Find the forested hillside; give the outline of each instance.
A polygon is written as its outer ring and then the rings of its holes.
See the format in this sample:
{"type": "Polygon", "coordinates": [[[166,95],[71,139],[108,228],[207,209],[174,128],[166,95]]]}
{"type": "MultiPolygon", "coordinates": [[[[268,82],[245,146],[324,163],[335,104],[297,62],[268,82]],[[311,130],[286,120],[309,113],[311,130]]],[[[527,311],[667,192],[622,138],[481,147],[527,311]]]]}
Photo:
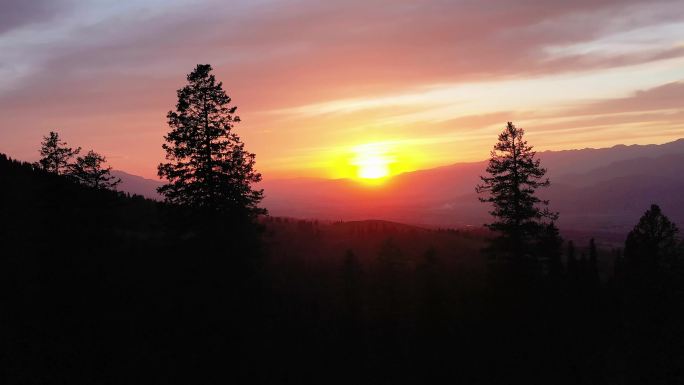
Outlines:
{"type": "Polygon", "coordinates": [[[272,217],[261,218],[260,230],[242,226],[192,227],[187,220],[192,214],[159,203],[106,190],[95,190],[2,156],[0,162],[2,228],[0,234],[0,286],[4,315],[0,319],[1,356],[4,384],[51,383],[56,377],[70,383],[347,383],[355,381],[386,384],[428,382],[505,383],[518,379],[531,383],[581,384],[612,383],[639,383],[647,377],[650,383],[671,383],[681,381],[682,281],[677,269],[663,271],[643,264],[637,272],[624,263],[620,252],[581,245],[565,250],[560,270],[531,276],[523,282],[499,270],[480,252],[490,235],[485,231],[428,229],[383,221],[321,222],[272,217]]]}

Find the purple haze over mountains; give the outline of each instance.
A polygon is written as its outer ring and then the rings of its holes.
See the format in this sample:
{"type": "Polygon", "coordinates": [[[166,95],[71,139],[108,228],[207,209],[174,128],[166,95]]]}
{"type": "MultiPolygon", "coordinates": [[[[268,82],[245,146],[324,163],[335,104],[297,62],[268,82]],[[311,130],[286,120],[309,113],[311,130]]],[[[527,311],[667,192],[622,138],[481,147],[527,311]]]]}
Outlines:
{"type": "MultiPolygon", "coordinates": [[[[660,145],[618,145],[610,148],[539,152],[540,156],[553,185],[540,194],[551,201],[551,209],[560,212],[559,226],[565,230],[581,229],[587,231],[623,234],[629,230],[651,203],[659,204],[667,215],[684,227],[684,138],[676,141],[660,145]]],[[[266,196],[263,203],[272,215],[325,220],[348,220],[381,219],[430,226],[479,226],[489,221],[488,207],[478,201],[474,189],[486,167],[484,162],[464,163],[406,173],[394,177],[381,188],[369,188],[351,180],[340,179],[336,180],[308,178],[264,180],[261,184],[266,196]]],[[[116,171],[116,175],[122,179],[121,190],[159,199],[155,189],[161,182],[116,171]]]]}

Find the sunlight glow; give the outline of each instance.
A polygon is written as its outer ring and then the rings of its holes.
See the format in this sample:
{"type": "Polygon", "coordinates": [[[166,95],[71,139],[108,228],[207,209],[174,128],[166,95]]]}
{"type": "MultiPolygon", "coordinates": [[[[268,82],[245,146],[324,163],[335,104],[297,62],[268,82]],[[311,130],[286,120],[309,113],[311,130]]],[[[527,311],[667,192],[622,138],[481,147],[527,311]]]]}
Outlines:
{"type": "Polygon", "coordinates": [[[390,172],[390,164],[396,160],[388,154],[388,148],[384,145],[380,143],[373,143],[356,146],[354,149],[356,155],[351,162],[357,169],[357,177],[361,179],[380,179],[389,176],[390,172]]]}
{"type": "Polygon", "coordinates": [[[367,186],[383,186],[394,176],[419,169],[435,165],[425,162],[426,157],[420,146],[416,145],[413,140],[407,140],[400,138],[388,138],[368,137],[364,140],[345,143],[339,143],[326,149],[315,149],[320,153],[325,154],[316,166],[326,170],[323,177],[334,179],[350,179],[367,186]]]}

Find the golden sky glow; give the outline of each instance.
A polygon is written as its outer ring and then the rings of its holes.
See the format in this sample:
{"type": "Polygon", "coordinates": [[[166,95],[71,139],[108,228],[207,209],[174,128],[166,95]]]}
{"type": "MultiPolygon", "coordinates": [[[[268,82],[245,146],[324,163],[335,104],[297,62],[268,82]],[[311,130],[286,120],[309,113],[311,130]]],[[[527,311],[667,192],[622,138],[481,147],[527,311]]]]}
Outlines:
{"type": "Polygon", "coordinates": [[[650,2],[603,0],[509,2],[502,0],[489,2],[315,1],[124,1],[104,0],[91,3],[67,3],[42,9],[42,2],[27,2],[20,8],[2,2],[0,13],[11,15],[0,22],[0,151],[20,159],[35,160],[41,135],[57,129],[68,143],[104,153],[114,168],[156,179],[156,165],[163,159],[162,138],[167,131],[165,115],[175,104],[175,91],[185,83],[185,76],[198,63],[210,63],[236,105],[242,121],[236,128],[249,150],[257,154],[257,167],[266,178],[317,177],[382,181],[401,172],[485,158],[506,120],[526,129],[530,141],[539,151],[632,144],[661,143],[684,137],[684,8],[679,0],[650,2]]]}
{"type": "Polygon", "coordinates": [[[390,174],[390,167],[396,160],[389,156],[387,147],[381,143],[376,144],[371,143],[369,144],[360,145],[353,149],[356,154],[353,160],[352,164],[357,167],[356,177],[363,179],[378,179],[388,177],[390,174]]]}

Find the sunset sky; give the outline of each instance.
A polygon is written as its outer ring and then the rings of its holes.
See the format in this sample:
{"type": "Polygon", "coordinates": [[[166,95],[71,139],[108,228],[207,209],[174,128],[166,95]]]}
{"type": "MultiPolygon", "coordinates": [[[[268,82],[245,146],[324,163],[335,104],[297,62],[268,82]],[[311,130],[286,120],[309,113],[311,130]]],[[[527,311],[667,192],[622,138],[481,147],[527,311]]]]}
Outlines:
{"type": "MultiPolygon", "coordinates": [[[[615,144],[660,143],[684,137],[684,5],[682,1],[620,1],[598,0],[556,1],[240,1],[4,0],[0,2],[0,151],[23,160],[36,160],[41,136],[56,129],[69,144],[104,153],[114,168],[154,179],[163,154],[161,145],[167,129],[165,115],[176,103],[175,91],[185,83],[185,76],[199,63],[210,63],[237,107],[242,121],[236,129],[257,158],[257,168],[268,178],[311,176],[346,177],[354,174],[358,164],[382,158],[391,173],[485,158],[503,125],[511,120],[525,129],[538,150],[611,146],[615,144]]],[[[371,176],[384,170],[366,167],[371,176]]]]}

